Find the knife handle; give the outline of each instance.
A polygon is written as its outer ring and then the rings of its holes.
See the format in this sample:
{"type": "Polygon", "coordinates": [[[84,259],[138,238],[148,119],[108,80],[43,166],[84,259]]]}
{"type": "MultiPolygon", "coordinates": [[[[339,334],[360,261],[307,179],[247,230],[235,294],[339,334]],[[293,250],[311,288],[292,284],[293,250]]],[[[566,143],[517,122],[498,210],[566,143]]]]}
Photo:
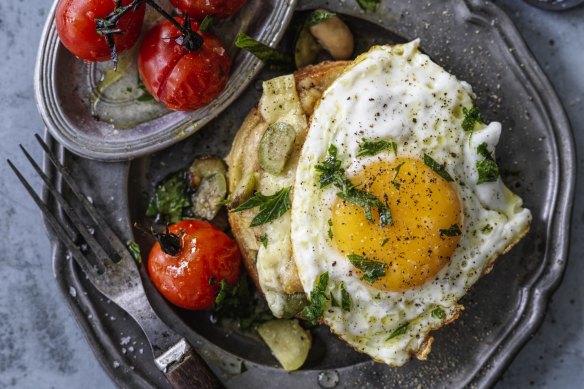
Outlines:
{"type": "Polygon", "coordinates": [[[191,349],[184,355],[181,361],[174,364],[165,374],[174,389],[190,389],[194,388],[201,389],[221,389],[225,387],[222,384],[210,369],[202,358],[191,349]]]}

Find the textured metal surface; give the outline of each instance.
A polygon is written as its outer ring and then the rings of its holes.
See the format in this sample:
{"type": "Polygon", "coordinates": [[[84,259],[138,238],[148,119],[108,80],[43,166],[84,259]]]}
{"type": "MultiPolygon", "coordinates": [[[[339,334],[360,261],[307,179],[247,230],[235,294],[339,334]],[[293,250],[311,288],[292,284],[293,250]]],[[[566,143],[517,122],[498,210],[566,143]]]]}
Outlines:
{"type": "MultiPolygon", "coordinates": [[[[415,361],[400,370],[369,362],[347,365],[319,366],[318,357],[313,368],[290,375],[268,366],[262,359],[246,362],[247,372],[235,375],[240,360],[223,351],[211,350],[206,354],[224,376],[232,375],[227,384],[236,387],[254,387],[260,385],[291,387],[315,385],[322,370],[339,377],[339,387],[349,387],[367,382],[374,386],[398,387],[424,385],[443,387],[470,385],[480,387],[490,385],[540,322],[549,294],[559,282],[565,263],[567,243],[568,214],[574,183],[574,151],[568,124],[557,98],[506,16],[490,3],[454,1],[428,5],[384,1],[382,9],[370,19],[406,39],[421,37],[423,50],[457,76],[470,82],[479,96],[478,104],[488,120],[501,120],[505,129],[498,152],[507,183],[519,193],[534,212],[534,223],[531,234],[509,254],[500,259],[492,274],[480,281],[463,302],[467,309],[460,320],[437,332],[433,352],[428,362],[415,361]]],[[[215,131],[234,131],[238,125],[237,115],[242,116],[250,106],[243,98],[230,111],[233,117],[223,116],[195,136],[174,148],[175,154],[160,153],[148,160],[138,160],[130,171],[161,172],[172,168],[167,161],[184,167],[195,153],[206,150],[225,152],[229,142],[209,143],[215,131]]],[[[110,185],[122,177],[124,169],[108,164],[98,164],[69,158],[73,168],[84,164],[98,181],[105,174],[110,185]]],[[[170,324],[188,337],[193,336],[192,324],[174,313],[155,293],[150,295],[156,308],[170,324]]],[[[117,382],[132,386],[148,377],[148,371],[135,367],[134,374],[124,375],[107,364],[117,355],[104,352],[99,355],[117,382]]],[[[105,203],[104,210],[112,215],[126,215],[133,206],[119,202],[117,197],[112,211],[105,203]]],[[[90,334],[92,344],[106,346],[115,342],[105,333],[90,334]]],[[[109,313],[106,304],[90,300],[85,302],[102,315],[109,313]]],[[[364,17],[357,9],[348,4],[338,4],[339,9],[348,14],[364,17]]],[[[55,257],[57,268],[68,269],[62,254],[55,257]]],[[[108,196],[113,188],[100,184],[100,196],[108,196]]],[[[302,2],[305,7],[320,6],[320,2],[302,2]]],[[[85,318],[78,315],[82,326],[85,318]]],[[[87,285],[75,284],[83,290],[87,285]]],[[[227,339],[233,334],[225,333],[227,339]]]]}
{"type": "MultiPolygon", "coordinates": [[[[189,136],[215,117],[241,93],[262,67],[261,61],[244,51],[235,49],[232,43],[237,31],[243,31],[272,46],[279,41],[292,14],[296,0],[250,0],[238,14],[223,24],[222,39],[228,43],[227,50],[234,55],[232,73],[224,92],[208,106],[192,112],[176,112],[166,111],[158,118],[124,129],[118,129],[106,122],[98,120],[92,114],[89,102],[97,92],[95,86],[103,75],[93,66],[77,59],[59,43],[54,21],[55,1],[46,23],[37,57],[35,81],[36,98],[41,116],[52,135],[70,150],[84,157],[105,160],[124,160],[151,153],[169,146],[189,136]]],[[[127,105],[127,109],[139,109],[134,102],[121,99],[110,104],[110,108],[127,105]]],[[[159,107],[152,106],[151,110],[160,111],[159,107]]]]}

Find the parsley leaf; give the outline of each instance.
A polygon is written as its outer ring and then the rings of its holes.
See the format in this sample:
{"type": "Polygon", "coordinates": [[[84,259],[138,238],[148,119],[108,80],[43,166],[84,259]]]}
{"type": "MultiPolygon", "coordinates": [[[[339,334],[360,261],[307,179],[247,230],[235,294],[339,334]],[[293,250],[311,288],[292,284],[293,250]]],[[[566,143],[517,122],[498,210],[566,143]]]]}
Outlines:
{"type": "Polygon", "coordinates": [[[442,308],[438,307],[437,307],[431,312],[431,316],[438,319],[443,320],[446,318],[446,314],[442,308]]]}
{"type": "Polygon", "coordinates": [[[174,223],[180,221],[184,210],[192,205],[187,192],[187,185],[182,171],[173,175],[162,183],[157,186],[155,193],[149,204],[146,212],[146,216],[151,217],[155,217],[157,222],[165,222],[174,223]]]}
{"type": "Polygon", "coordinates": [[[322,316],[326,308],[327,303],[329,299],[326,294],[326,290],[329,282],[329,276],[328,271],[320,275],[315,286],[310,294],[310,304],[304,307],[300,314],[300,316],[309,321],[311,324],[316,325],[318,321],[322,316]]]}
{"type": "Polygon", "coordinates": [[[464,118],[461,126],[465,132],[472,132],[474,129],[476,123],[484,123],[479,111],[474,105],[473,107],[469,109],[463,106],[463,110],[464,118]]]}
{"type": "Polygon", "coordinates": [[[326,10],[320,9],[316,9],[318,10],[313,11],[307,18],[305,22],[306,25],[309,26],[315,25],[327,20],[335,16],[336,16],[336,14],[332,12],[326,10]]]}
{"type": "Polygon", "coordinates": [[[380,140],[378,141],[365,141],[361,144],[359,149],[357,153],[357,157],[366,156],[374,156],[382,151],[390,149],[397,155],[397,143],[392,141],[380,140]]]}
{"type": "Polygon", "coordinates": [[[499,176],[499,170],[496,162],[488,150],[486,143],[483,143],[478,146],[477,151],[478,154],[484,157],[484,159],[476,162],[476,167],[479,174],[479,178],[476,185],[488,182],[492,182],[496,181],[499,176]]]}
{"type": "Polygon", "coordinates": [[[257,191],[250,199],[249,199],[232,211],[237,212],[258,207],[260,208],[260,212],[255,216],[250,225],[252,227],[268,223],[280,217],[284,214],[291,208],[291,204],[289,195],[291,187],[284,188],[272,195],[266,196],[257,191]]]}
{"type": "Polygon", "coordinates": [[[345,288],[344,282],[342,285],[341,283],[341,305],[342,311],[346,312],[350,312],[352,308],[353,303],[350,295],[345,288]]]}
{"type": "Polygon", "coordinates": [[[388,340],[392,339],[398,336],[402,335],[406,333],[410,323],[406,322],[393,331],[387,339],[388,340]]]}
{"type": "Polygon", "coordinates": [[[424,163],[433,170],[439,175],[447,181],[451,182],[454,181],[451,175],[445,170],[445,166],[441,165],[432,158],[427,154],[424,154],[424,163]]]}
{"type": "Polygon", "coordinates": [[[376,10],[377,6],[380,2],[380,0],[356,0],[358,4],[363,10],[374,11],[376,10]]]}
{"type": "Polygon", "coordinates": [[[450,236],[448,237],[460,236],[462,233],[458,225],[457,224],[453,224],[447,229],[441,229],[439,230],[440,236],[450,236]]]}
{"type": "Polygon", "coordinates": [[[127,242],[127,246],[130,252],[136,263],[136,264],[140,265],[142,261],[140,246],[135,241],[131,240],[127,242]]]}
{"type": "Polygon", "coordinates": [[[392,223],[392,219],[390,210],[387,204],[380,201],[375,196],[357,188],[344,175],[344,170],[341,166],[341,162],[336,158],[338,150],[335,145],[331,145],[328,150],[328,154],[325,160],[315,166],[316,170],[321,173],[319,179],[320,187],[323,188],[333,183],[341,191],[336,194],[341,199],[364,208],[366,219],[371,222],[373,221],[372,208],[378,208],[380,219],[380,225],[384,226],[392,223]]]}
{"type": "Polygon", "coordinates": [[[385,271],[387,267],[386,263],[370,260],[369,260],[362,256],[354,254],[349,254],[348,258],[352,265],[364,273],[362,279],[370,283],[375,282],[378,278],[382,277],[386,274],[385,271]]]}
{"type": "Polygon", "coordinates": [[[267,64],[291,68],[293,63],[292,57],[287,54],[283,53],[260,42],[248,35],[240,32],[235,39],[235,43],[236,47],[246,50],[267,64]]]}

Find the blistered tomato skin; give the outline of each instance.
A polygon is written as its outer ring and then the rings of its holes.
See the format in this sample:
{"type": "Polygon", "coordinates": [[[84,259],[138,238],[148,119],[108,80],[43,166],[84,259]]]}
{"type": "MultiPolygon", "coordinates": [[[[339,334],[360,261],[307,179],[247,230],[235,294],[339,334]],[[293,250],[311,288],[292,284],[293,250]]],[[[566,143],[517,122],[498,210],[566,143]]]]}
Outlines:
{"type": "Polygon", "coordinates": [[[154,244],[150,252],[148,262],[148,272],[155,286],[166,299],[178,307],[190,310],[207,310],[212,308],[221,281],[225,279],[231,286],[238,282],[240,271],[241,257],[237,246],[231,238],[208,222],[196,220],[185,220],[169,226],[169,231],[180,236],[181,250],[177,256],[172,256],[165,253],[158,242],[154,244]]]}
{"type": "Polygon", "coordinates": [[[206,15],[213,15],[222,18],[235,14],[246,2],[246,0],[170,0],[173,5],[182,12],[187,13],[192,17],[198,20],[202,20],[206,15]]]}
{"type": "MultiPolygon", "coordinates": [[[[170,109],[183,111],[196,109],[211,103],[223,90],[228,80],[231,67],[231,59],[224,48],[220,40],[210,33],[198,32],[204,42],[199,50],[191,51],[181,46],[181,33],[173,24],[165,20],[151,29],[147,34],[140,48],[138,59],[138,68],[140,76],[147,90],[159,101],[163,103],[170,109]]],[[[193,31],[198,31],[198,26],[195,22],[191,23],[193,31]]],[[[178,23],[183,23],[183,18],[177,18],[178,23]]]]}
{"type": "MultiPolygon", "coordinates": [[[[74,55],[87,61],[108,61],[112,56],[105,36],[99,35],[96,31],[95,19],[105,17],[115,10],[115,1],[111,0],[60,0],[56,8],[55,19],[57,32],[63,45],[74,55]]],[[[116,29],[120,29],[122,33],[113,35],[117,52],[120,53],[132,47],[136,42],[141,32],[145,11],[145,5],[143,4],[135,10],[130,11],[120,19],[116,29]]],[[[122,5],[128,5],[132,0],[123,0],[122,5]]]]}

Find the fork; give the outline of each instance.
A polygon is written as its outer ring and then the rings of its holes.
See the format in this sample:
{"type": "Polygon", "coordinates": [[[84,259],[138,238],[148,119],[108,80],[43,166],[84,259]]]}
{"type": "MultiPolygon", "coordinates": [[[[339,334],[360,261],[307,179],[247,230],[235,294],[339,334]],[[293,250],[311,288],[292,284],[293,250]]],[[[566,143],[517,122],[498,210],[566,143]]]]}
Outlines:
{"type": "Polygon", "coordinates": [[[38,206],[51,228],[96,289],[130,315],[140,326],[147,338],[153,352],[156,366],[165,374],[173,388],[224,388],[219,380],[184,338],[169,328],[156,314],[147,299],[136,264],[127,247],[112,230],[81,190],[73,177],[60,162],[40,136],[35,134],[36,139],[62,178],[63,185],[68,187],[86,213],[93,221],[95,227],[94,231],[100,231],[109,247],[109,252],[98,240],[82,219],[79,213],[33,159],[26,149],[20,144],[21,150],[67,217],[68,221],[51,211],[50,207],[43,201],[12,162],[8,158],[7,162],[22,184],[38,206]],[[76,242],[79,233],[87,245],[88,251],[76,242]]]}

